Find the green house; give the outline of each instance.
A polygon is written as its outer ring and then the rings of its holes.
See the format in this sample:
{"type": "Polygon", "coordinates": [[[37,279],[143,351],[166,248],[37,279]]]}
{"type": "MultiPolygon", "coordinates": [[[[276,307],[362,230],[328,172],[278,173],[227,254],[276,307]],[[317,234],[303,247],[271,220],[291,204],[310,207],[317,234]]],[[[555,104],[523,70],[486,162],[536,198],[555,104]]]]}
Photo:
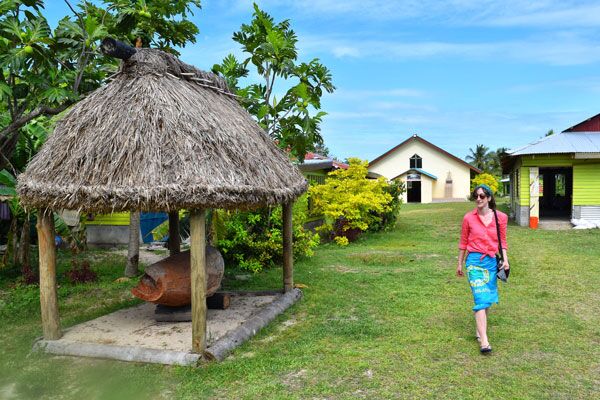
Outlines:
{"type": "Polygon", "coordinates": [[[600,222],[600,114],[599,114],[558,134],[551,135],[539,140],[508,152],[508,156],[503,161],[503,174],[509,174],[511,191],[511,215],[519,225],[537,227],[538,222],[546,220],[561,220],[579,219],[600,222]]]}

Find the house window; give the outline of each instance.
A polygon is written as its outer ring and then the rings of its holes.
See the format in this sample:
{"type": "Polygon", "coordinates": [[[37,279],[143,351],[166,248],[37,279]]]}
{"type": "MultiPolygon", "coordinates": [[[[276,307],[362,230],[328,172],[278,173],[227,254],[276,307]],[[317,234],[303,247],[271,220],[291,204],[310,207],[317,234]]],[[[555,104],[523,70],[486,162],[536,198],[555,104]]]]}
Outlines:
{"type": "Polygon", "coordinates": [[[422,158],[416,154],[410,158],[410,168],[422,168],[422,158]]]}

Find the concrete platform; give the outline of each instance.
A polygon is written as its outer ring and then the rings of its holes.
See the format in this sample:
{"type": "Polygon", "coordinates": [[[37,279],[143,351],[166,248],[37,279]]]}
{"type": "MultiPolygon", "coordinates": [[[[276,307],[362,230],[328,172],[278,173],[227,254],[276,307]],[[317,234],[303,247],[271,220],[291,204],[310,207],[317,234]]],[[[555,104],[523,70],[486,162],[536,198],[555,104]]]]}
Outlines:
{"type": "Polygon", "coordinates": [[[222,359],[232,349],[228,348],[232,335],[237,346],[248,339],[301,298],[302,293],[298,288],[287,293],[271,295],[232,295],[230,308],[223,310],[208,309],[207,320],[207,353],[203,355],[192,353],[192,329],[191,322],[156,322],[154,316],[156,304],[146,303],[130,308],[121,310],[72,327],[64,332],[63,337],[58,340],[41,340],[35,343],[34,348],[53,354],[113,359],[127,361],[184,365],[194,365],[209,358],[222,359]]]}
{"type": "Polygon", "coordinates": [[[549,218],[540,219],[538,224],[538,228],[544,230],[569,230],[574,228],[569,219],[549,218]]]}

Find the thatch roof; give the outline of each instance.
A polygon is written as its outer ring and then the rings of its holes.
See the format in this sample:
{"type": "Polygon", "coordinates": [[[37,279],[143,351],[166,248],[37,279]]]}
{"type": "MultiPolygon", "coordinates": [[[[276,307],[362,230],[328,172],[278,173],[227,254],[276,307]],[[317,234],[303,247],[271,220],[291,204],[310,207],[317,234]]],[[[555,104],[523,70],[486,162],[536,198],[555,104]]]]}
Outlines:
{"type": "Polygon", "coordinates": [[[53,134],[18,179],[18,192],[24,205],[38,208],[71,209],[100,212],[132,210],[172,210],[182,208],[248,208],[292,200],[305,191],[307,184],[300,172],[240,105],[223,80],[182,62],[170,54],[155,49],[140,49],[123,63],[121,70],[111,81],[75,105],[57,125],[53,134]]]}

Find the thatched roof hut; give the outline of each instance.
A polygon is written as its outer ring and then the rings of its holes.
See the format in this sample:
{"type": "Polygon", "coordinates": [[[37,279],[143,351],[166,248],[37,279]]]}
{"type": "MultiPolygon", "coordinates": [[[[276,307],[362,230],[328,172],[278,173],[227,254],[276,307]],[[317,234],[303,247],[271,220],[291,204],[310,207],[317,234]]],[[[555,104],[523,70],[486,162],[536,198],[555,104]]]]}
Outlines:
{"type": "Polygon", "coordinates": [[[74,106],[57,125],[53,134],[18,179],[17,191],[24,205],[40,209],[37,225],[40,257],[40,288],[42,323],[45,339],[54,340],[61,337],[56,290],[56,255],[54,245],[54,222],[51,210],[68,209],[98,212],[123,211],[171,211],[185,208],[191,210],[192,349],[201,354],[206,348],[205,208],[251,208],[256,206],[283,203],[284,292],[293,290],[292,229],[292,201],[307,189],[307,183],[299,171],[239,104],[222,79],[197,69],[162,51],[150,49],[134,49],[112,39],[105,39],[101,47],[105,53],[123,59],[122,67],[110,83],[100,88],[74,106]]]}
{"type": "Polygon", "coordinates": [[[19,177],[18,192],[23,203],[28,206],[103,212],[132,210],[159,211],[198,207],[221,208],[242,208],[286,202],[294,199],[306,190],[307,184],[300,172],[240,105],[221,78],[184,63],[172,55],[155,49],[137,49],[132,56],[123,62],[121,70],[110,83],[100,88],[75,105],[57,125],[53,134],[19,177]]]}

